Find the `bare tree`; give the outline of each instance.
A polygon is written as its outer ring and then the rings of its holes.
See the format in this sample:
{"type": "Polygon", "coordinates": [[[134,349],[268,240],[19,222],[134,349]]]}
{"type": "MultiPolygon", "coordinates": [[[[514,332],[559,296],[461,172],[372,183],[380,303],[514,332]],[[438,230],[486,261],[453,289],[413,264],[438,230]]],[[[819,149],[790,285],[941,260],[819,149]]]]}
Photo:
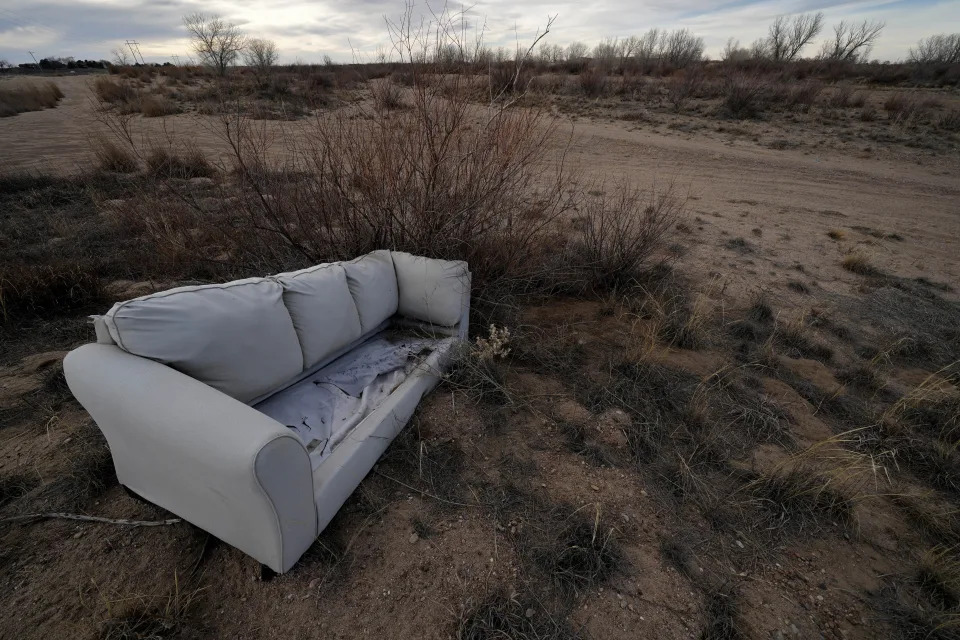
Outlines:
{"type": "Polygon", "coordinates": [[[951,64],[960,62],[960,33],[953,34],[940,34],[921,39],[915,47],[909,50],[908,59],[912,62],[918,64],[951,64]]]}
{"type": "Polygon", "coordinates": [[[678,29],[669,33],[665,39],[665,49],[663,55],[664,60],[677,67],[684,67],[702,59],[705,46],[703,38],[696,36],[687,29],[678,29]]]}
{"type": "Polygon", "coordinates": [[[111,49],[112,62],[114,65],[121,66],[126,66],[130,64],[130,58],[127,50],[121,47],[111,49]]]}
{"type": "Polygon", "coordinates": [[[270,68],[275,65],[278,59],[278,50],[275,42],[271,40],[259,38],[255,38],[248,41],[247,45],[243,53],[243,58],[246,65],[254,70],[258,76],[264,76],[269,73],[270,68]]]}
{"type": "Polygon", "coordinates": [[[769,28],[766,45],[770,58],[776,61],[790,61],[795,60],[803,48],[822,31],[824,23],[824,16],[822,12],[814,14],[807,14],[791,16],[778,16],[769,28]]]}
{"type": "Polygon", "coordinates": [[[183,22],[193,41],[193,48],[203,63],[212,68],[221,76],[225,75],[228,67],[234,64],[245,47],[245,36],[237,25],[225,21],[220,15],[212,14],[194,13],[183,18],[183,22]]]}
{"type": "Polygon", "coordinates": [[[885,23],[881,21],[864,21],[858,24],[848,22],[844,20],[833,27],[834,35],[833,40],[825,43],[822,55],[825,59],[853,62],[867,59],[874,43],[885,27],[885,23]]]}
{"type": "Polygon", "coordinates": [[[587,55],[588,47],[585,43],[577,41],[569,43],[566,49],[566,57],[568,61],[577,61],[587,55]]]}
{"type": "Polygon", "coordinates": [[[11,63],[8,61],[4,59],[0,59],[0,71],[5,70],[12,67],[11,63]]]}
{"type": "Polygon", "coordinates": [[[752,58],[752,53],[750,49],[740,47],[740,41],[731,37],[728,39],[721,56],[721,60],[728,62],[734,62],[746,60],[752,58]]]}

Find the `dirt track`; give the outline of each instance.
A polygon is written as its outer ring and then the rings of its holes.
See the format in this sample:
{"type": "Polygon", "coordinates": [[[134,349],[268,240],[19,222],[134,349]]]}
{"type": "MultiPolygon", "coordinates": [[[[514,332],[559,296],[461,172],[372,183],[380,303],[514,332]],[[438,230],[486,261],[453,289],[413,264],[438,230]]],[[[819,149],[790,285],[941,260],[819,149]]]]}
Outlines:
{"type": "MultiPolygon", "coordinates": [[[[566,123],[559,130],[565,135],[574,127],[569,159],[574,169],[606,182],[608,191],[619,179],[642,186],[673,184],[679,193],[688,195],[692,227],[703,227],[687,258],[722,274],[730,287],[758,286],[758,275],[765,281],[761,286],[781,287],[788,268],[794,277],[799,264],[816,285],[838,293],[857,279],[836,266],[846,251],[862,249],[881,270],[905,277],[923,277],[946,284],[960,283],[960,160],[955,156],[926,156],[916,152],[853,155],[839,151],[772,150],[747,139],[637,129],[628,123],[578,119],[574,125],[566,123]],[[751,243],[745,256],[718,247],[728,240],[743,237],[751,243]],[[827,238],[828,229],[841,229],[846,237],[838,243],[827,238]]],[[[90,163],[90,141],[101,128],[93,116],[90,76],[55,78],[66,97],[57,108],[0,119],[0,157],[5,167],[31,169],[51,166],[66,171],[77,170],[90,163]]],[[[144,130],[184,135],[205,149],[221,149],[222,143],[202,116],[183,115],[140,120],[144,130]]]]}

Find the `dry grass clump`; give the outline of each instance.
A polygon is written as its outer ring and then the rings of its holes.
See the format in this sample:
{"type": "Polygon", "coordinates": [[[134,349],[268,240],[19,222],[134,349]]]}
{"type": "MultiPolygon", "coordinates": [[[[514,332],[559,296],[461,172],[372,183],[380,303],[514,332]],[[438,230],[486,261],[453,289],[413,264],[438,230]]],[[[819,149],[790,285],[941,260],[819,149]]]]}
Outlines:
{"type": "Polygon", "coordinates": [[[938,545],[924,552],[918,564],[917,579],[920,588],[928,593],[941,609],[954,609],[960,606],[960,555],[957,548],[938,545]]]}
{"type": "Polygon", "coordinates": [[[100,101],[110,104],[121,103],[129,103],[135,101],[137,97],[137,92],[132,85],[125,81],[116,81],[104,76],[99,76],[94,83],[94,90],[96,95],[100,101]]]}
{"type": "Polygon", "coordinates": [[[175,114],[180,112],[180,108],[175,102],[166,97],[153,94],[143,96],[140,100],[140,110],[144,117],[161,117],[175,114]]]}
{"type": "Polygon", "coordinates": [[[550,580],[561,595],[573,597],[585,590],[602,584],[624,565],[625,560],[615,538],[616,529],[610,525],[602,515],[599,504],[586,506],[576,510],[563,506],[557,506],[539,515],[538,519],[526,523],[518,536],[518,553],[521,558],[529,561],[550,580]]]}
{"type": "Polygon", "coordinates": [[[24,112],[41,110],[55,107],[64,96],[62,92],[55,83],[49,81],[42,84],[28,83],[6,83],[0,84],[0,117],[9,117],[24,112]]]}
{"type": "Polygon", "coordinates": [[[843,230],[839,229],[832,229],[827,232],[828,237],[834,240],[840,240],[844,239],[846,234],[843,230]]]}
{"type": "Polygon", "coordinates": [[[515,593],[508,595],[502,590],[489,595],[476,605],[469,603],[463,609],[458,625],[456,636],[457,640],[493,640],[497,639],[526,640],[572,640],[579,637],[542,609],[541,605],[534,599],[515,593]]]}
{"type": "Polygon", "coordinates": [[[150,640],[166,638],[176,638],[184,640],[199,640],[208,637],[204,626],[196,616],[196,610],[202,589],[183,590],[179,580],[175,578],[172,593],[164,595],[127,596],[114,600],[104,599],[106,614],[99,624],[99,640],[150,640]]]}
{"type": "Polygon", "coordinates": [[[805,465],[797,465],[790,468],[784,467],[772,473],[759,475],[745,485],[744,490],[747,502],[759,516],[753,523],[754,528],[769,531],[780,531],[817,533],[833,525],[848,525],[852,519],[854,501],[843,488],[836,477],[820,473],[805,465]]]}
{"type": "Polygon", "coordinates": [[[804,357],[829,362],[833,357],[833,349],[828,345],[816,339],[806,325],[804,319],[800,318],[779,323],[774,328],[774,338],[777,343],[786,348],[789,354],[796,357],[804,357]]]}
{"type": "Polygon", "coordinates": [[[199,177],[211,177],[217,172],[203,153],[195,147],[190,147],[180,150],[165,146],[152,149],[146,157],[146,165],[148,170],[153,176],[163,179],[187,179],[199,177]]]}
{"type": "Polygon", "coordinates": [[[94,141],[93,151],[98,166],[101,170],[117,173],[133,173],[139,169],[139,162],[130,150],[121,144],[105,137],[100,137],[94,141]]]}
{"type": "Polygon", "coordinates": [[[707,601],[707,623],[701,634],[701,640],[737,640],[746,637],[745,628],[741,618],[739,603],[739,595],[731,585],[725,584],[709,593],[707,601]]]}
{"type": "Polygon", "coordinates": [[[13,264],[5,265],[0,276],[0,319],[4,323],[29,317],[45,317],[72,313],[103,301],[105,297],[96,262],[91,260],[87,264],[52,260],[42,265],[13,264]]]}
{"type": "Polygon", "coordinates": [[[863,252],[855,251],[846,255],[842,261],[841,266],[850,272],[865,276],[878,276],[882,274],[876,267],[871,264],[868,257],[863,252]]]}

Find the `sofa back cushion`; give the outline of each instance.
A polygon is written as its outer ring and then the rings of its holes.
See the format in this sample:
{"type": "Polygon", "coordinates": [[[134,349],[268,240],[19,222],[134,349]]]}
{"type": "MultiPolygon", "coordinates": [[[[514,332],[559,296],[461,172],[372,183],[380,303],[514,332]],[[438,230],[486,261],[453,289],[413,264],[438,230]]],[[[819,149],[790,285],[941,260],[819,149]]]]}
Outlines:
{"type": "Polygon", "coordinates": [[[462,261],[451,261],[419,257],[408,253],[392,251],[398,284],[398,313],[402,316],[428,322],[435,325],[450,327],[458,324],[464,309],[465,295],[469,295],[470,285],[467,263],[462,261]]]}
{"type": "Polygon", "coordinates": [[[294,272],[281,274],[273,278],[283,286],[283,301],[290,314],[302,349],[304,370],[309,368],[362,336],[361,323],[357,308],[348,286],[345,269],[339,264],[324,264],[294,272]]]}
{"type": "Polygon", "coordinates": [[[349,290],[356,305],[363,334],[367,334],[398,311],[398,290],[397,279],[390,250],[378,250],[352,261],[340,263],[344,268],[349,290]]]}
{"type": "Polygon", "coordinates": [[[283,288],[277,281],[263,278],[253,278],[223,284],[182,287],[115,304],[103,319],[113,341],[127,352],[164,363],[241,401],[246,402],[276,388],[300,373],[303,366],[303,356],[292,320],[283,302],[283,288]]]}

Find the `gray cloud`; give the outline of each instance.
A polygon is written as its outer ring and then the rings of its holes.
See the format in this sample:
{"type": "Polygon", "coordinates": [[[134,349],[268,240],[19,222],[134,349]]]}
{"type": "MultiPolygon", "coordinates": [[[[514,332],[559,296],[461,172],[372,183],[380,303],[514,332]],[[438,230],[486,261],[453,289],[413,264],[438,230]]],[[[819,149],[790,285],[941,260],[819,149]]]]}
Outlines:
{"type": "MultiPolygon", "coordinates": [[[[370,56],[378,46],[389,45],[383,16],[398,18],[405,5],[397,0],[358,0],[347,3],[328,0],[280,0],[265,7],[262,2],[251,0],[153,0],[46,0],[38,4],[23,0],[7,0],[0,9],[0,57],[16,62],[29,60],[28,49],[41,56],[70,55],[82,58],[109,58],[110,50],[128,39],[137,39],[147,60],[160,61],[187,54],[189,47],[181,21],[183,15],[196,11],[215,11],[242,25],[248,32],[277,40],[285,60],[319,61],[326,53],[340,60],[349,60],[354,50],[370,56]]],[[[939,32],[960,31],[960,2],[928,0],[885,0],[834,2],[827,0],[733,0],[721,3],[708,3],[697,0],[613,0],[592,4],[569,0],[520,2],[489,0],[473,7],[469,20],[471,25],[486,25],[485,41],[492,46],[513,46],[517,35],[527,43],[545,23],[548,15],[558,15],[549,41],[564,44],[577,39],[592,44],[603,38],[636,34],[653,27],[688,27],[707,40],[708,53],[716,54],[729,36],[747,44],[764,33],[771,17],[783,13],[824,10],[829,20],[874,18],[887,20],[888,27],[875,52],[880,58],[897,58],[906,55],[906,48],[921,36],[939,32]]],[[[429,19],[421,2],[416,10],[429,19]]]]}

